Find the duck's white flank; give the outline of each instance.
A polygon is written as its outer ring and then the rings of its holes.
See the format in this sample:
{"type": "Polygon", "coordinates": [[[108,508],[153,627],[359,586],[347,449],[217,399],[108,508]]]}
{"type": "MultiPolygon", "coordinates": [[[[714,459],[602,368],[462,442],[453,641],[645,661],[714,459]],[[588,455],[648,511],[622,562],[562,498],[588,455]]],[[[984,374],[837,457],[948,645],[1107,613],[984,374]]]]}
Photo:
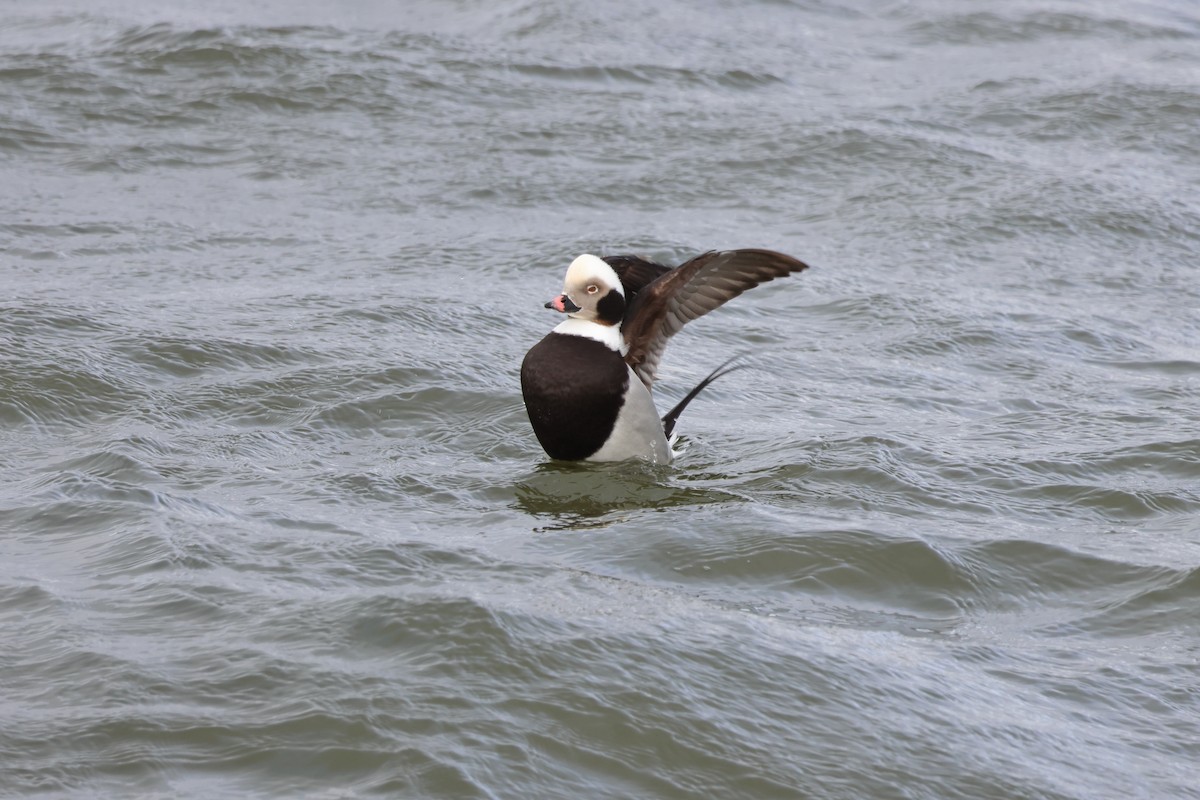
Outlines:
{"type": "Polygon", "coordinates": [[[628,369],[628,389],[611,434],[600,449],[586,460],[595,461],[618,461],[633,458],[643,458],[657,464],[669,464],[674,455],[670,444],[664,435],[663,426],[650,393],[633,371],[628,369]]]}

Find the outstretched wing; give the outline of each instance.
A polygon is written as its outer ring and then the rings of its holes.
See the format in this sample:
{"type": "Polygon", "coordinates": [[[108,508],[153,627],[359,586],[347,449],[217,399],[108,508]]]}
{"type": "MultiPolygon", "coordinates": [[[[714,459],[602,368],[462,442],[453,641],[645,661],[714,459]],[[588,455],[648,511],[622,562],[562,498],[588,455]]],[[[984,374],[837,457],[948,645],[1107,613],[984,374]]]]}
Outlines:
{"type": "Polygon", "coordinates": [[[615,271],[620,279],[625,291],[626,301],[631,302],[634,296],[654,280],[671,271],[671,268],[636,256],[629,255],[603,256],[604,261],[615,271]]]}
{"type": "Polygon", "coordinates": [[[625,360],[648,388],[654,383],[657,368],[668,340],[687,323],[711,311],[756,285],[806,269],[807,265],[787,255],[763,249],[743,249],[705,253],[657,277],[637,293],[624,318],[622,332],[629,347],[625,360]]]}

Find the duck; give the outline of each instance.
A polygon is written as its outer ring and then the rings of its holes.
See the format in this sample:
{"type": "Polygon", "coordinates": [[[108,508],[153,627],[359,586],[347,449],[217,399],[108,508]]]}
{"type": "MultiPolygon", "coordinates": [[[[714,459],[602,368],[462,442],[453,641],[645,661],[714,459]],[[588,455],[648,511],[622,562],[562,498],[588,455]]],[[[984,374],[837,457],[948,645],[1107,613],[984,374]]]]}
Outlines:
{"type": "Polygon", "coordinates": [[[713,381],[739,367],[730,360],[716,368],[665,415],[660,417],[651,394],[667,342],[688,322],[703,316],[757,285],[806,270],[808,265],[790,256],[763,248],[704,252],[673,268],[635,255],[598,256],[584,253],[571,261],[560,293],[544,305],[566,317],[525,354],[520,372],[522,396],[534,434],[547,455],[554,460],[607,462],[639,459],[656,464],[670,464],[674,458],[675,424],[686,406],[713,381]]]}

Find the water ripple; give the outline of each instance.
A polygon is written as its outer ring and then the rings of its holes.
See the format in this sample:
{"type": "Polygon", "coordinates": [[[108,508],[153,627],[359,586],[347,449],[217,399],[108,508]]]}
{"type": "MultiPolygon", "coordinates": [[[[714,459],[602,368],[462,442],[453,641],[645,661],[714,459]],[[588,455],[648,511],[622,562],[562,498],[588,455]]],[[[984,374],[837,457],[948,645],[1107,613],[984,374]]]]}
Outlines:
{"type": "Polygon", "coordinates": [[[123,5],[100,14],[65,1],[12,15],[0,29],[0,241],[5,257],[0,326],[0,785],[15,794],[144,796],[741,797],[1194,797],[1198,477],[1197,158],[1196,11],[1182,2],[1096,11],[1062,0],[1034,8],[911,4],[856,10],[822,0],[644,4],[534,0],[382,7],[123,5]],[[519,393],[520,356],[558,320],[541,306],[577,252],[636,252],[674,263],[704,248],[775,246],[814,264],[803,277],[765,287],[690,325],[670,344],[657,393],[663,407],[732,353],[752,351],[756,367],[726,377],[687,409],[682,455],[671,467],[547,463],[530,431],[519,393]]]}

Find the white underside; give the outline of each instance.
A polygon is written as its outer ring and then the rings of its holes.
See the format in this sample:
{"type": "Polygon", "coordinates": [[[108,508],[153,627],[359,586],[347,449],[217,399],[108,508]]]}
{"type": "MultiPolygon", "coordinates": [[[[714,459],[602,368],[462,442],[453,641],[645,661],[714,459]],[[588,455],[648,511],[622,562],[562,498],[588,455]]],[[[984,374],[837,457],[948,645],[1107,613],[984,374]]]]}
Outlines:
{"type": "Polygon", "coordinates": [[[633,371],[628,368],[629,387],[625,403],[619,413],[612,433],[603,446],[586,460],[595,461],[617,461],[635,458],[645,459],[657,464],[669,464],[674,455],[663,431],[663,427],[649,391],[633,371]]]}

